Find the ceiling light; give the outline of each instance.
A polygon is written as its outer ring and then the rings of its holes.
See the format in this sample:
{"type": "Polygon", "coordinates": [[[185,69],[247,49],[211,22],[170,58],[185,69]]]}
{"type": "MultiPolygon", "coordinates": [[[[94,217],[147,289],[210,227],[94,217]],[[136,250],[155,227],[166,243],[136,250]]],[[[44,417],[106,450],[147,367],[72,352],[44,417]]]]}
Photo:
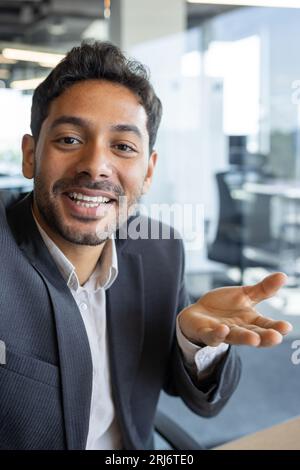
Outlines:
{"type": "Polygon", "coordinates": [[[41,62],[37,63],[42,67],[49,68],[53,68],[54,64],[53,66],[53,63],[41,62]]]}
{"type": "Polygon", "coordinates": [[[39,78],[35,78],[23,80],[16,80],[10,83],[10,88],[12,88],[18,90],[32,90],[36,88],[46,77],[37,77],[39,78]]]}
{"type": "Polygon", "coordinates": [[[57,54],[38,51],[31,50],[27,49],[22,49],[4,48],[2,51],[2,55],[7,59],[17,60],[21,61],[34,62],[46,64],[53,67],[57,65],[58,62],[64,58],[64,54],[57,54]]]}
{"type": "Polygon", "coordinates": [[[187,0],[188,3],[201,4],[225,5],[240,6],[272,7],[289,8],[300,8],[300,0],[187,0]]]}
{"type": "Polygon", "coordinates": [[[109,19],[111,14],[111,0],[104,0],[104,17],[105,19],[109,19]]]}

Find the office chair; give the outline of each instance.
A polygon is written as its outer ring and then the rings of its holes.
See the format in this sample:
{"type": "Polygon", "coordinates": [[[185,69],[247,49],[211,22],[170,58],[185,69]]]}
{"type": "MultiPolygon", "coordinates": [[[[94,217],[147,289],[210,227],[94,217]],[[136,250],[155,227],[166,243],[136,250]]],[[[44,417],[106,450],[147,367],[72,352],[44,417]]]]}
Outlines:
{"type": "MultiPolygon", "coordinates": [[[[217,231],[214,241],[208,248],[208,258],[215,261],[239,268],[241,276],[241,282],[242,284],[245,269],[249,267],[262,267],[273,269],[277,266],[277,258],[274,254],[278,253],[279,241],[273,238],[271,232],[271,224],[270,197],[263,195],[250,207],[241,201],[234,199],[231,193],[228,178],[233,174],[230,172],[222,172],[216,174],[216,179],[218,191],[219,205],[219,215],[217,231]]],[[[240,189],[242,189],[243,179],[242,173],[240,173],[240,189]]]]}
{"type": "Polygon", "coordinates": [[[241,266],[241,248],[243,245],[243,216],[242,212],[238,206],[237,202],[231,195],[225,177],[227,173],[217,173],[216,178],[219,200],[219,215],[217,231],[215,239],[213,243],[209,248],[208,253],[208,258],[217,261],[227,264],[241,266]]]}

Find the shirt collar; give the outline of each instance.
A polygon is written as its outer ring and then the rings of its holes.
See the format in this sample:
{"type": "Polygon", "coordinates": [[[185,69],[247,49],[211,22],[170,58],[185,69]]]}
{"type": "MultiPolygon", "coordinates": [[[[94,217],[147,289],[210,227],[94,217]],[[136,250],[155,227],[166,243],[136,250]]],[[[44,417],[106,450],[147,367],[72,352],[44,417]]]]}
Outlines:
{"type": "Polygon", "coordinates": [[[81,289],[87,289],[91,292],[96,292],[99,288],[108,289],[113,284],[118,274],[118,265],[117,254],[114,236],[113,234],[106,242],[95,269],[85,284],[81,287],[78,278],[75,268],[70,261],[42,228],[33,213],[34,220],[45,244],[46,245],[58,268],[70,289],[77,291],[81,289]]]}

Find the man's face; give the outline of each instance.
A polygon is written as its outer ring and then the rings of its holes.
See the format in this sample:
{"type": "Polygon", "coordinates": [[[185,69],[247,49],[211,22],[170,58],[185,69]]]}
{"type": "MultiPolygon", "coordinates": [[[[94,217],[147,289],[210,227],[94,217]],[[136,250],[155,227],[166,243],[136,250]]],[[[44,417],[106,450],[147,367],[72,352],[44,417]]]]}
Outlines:
{"type": "Polygon", "coordinates": [[[31,136],[26,135],[23,139],[23,173],[28,178],[34,177],[34,209],[40,222],[53,233],[72,243],[87,245],[96,245],[102,242],[116,230],[121,206],[126,203],[128,207],[132,206],[148,188],[150,184],[156,159],[155,151],[149,158],[149,138],[147,128],[147,118],[145,110],[133,93],[123,86],[106,81],[88,80],[73,84],[51,103],[48,116],[43,123],[36,147],[31,136]]]}

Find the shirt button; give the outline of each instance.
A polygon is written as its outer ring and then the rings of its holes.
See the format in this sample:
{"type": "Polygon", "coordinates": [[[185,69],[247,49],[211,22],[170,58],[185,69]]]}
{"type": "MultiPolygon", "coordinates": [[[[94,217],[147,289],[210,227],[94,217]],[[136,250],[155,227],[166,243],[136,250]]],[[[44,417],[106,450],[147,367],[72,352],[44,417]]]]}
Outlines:
{"type": "Polygon", "coordinates": [[[80,310],[85,311],[86,311],[88,307],[86,303],[82,302],[80,305],[80,310]]]}

